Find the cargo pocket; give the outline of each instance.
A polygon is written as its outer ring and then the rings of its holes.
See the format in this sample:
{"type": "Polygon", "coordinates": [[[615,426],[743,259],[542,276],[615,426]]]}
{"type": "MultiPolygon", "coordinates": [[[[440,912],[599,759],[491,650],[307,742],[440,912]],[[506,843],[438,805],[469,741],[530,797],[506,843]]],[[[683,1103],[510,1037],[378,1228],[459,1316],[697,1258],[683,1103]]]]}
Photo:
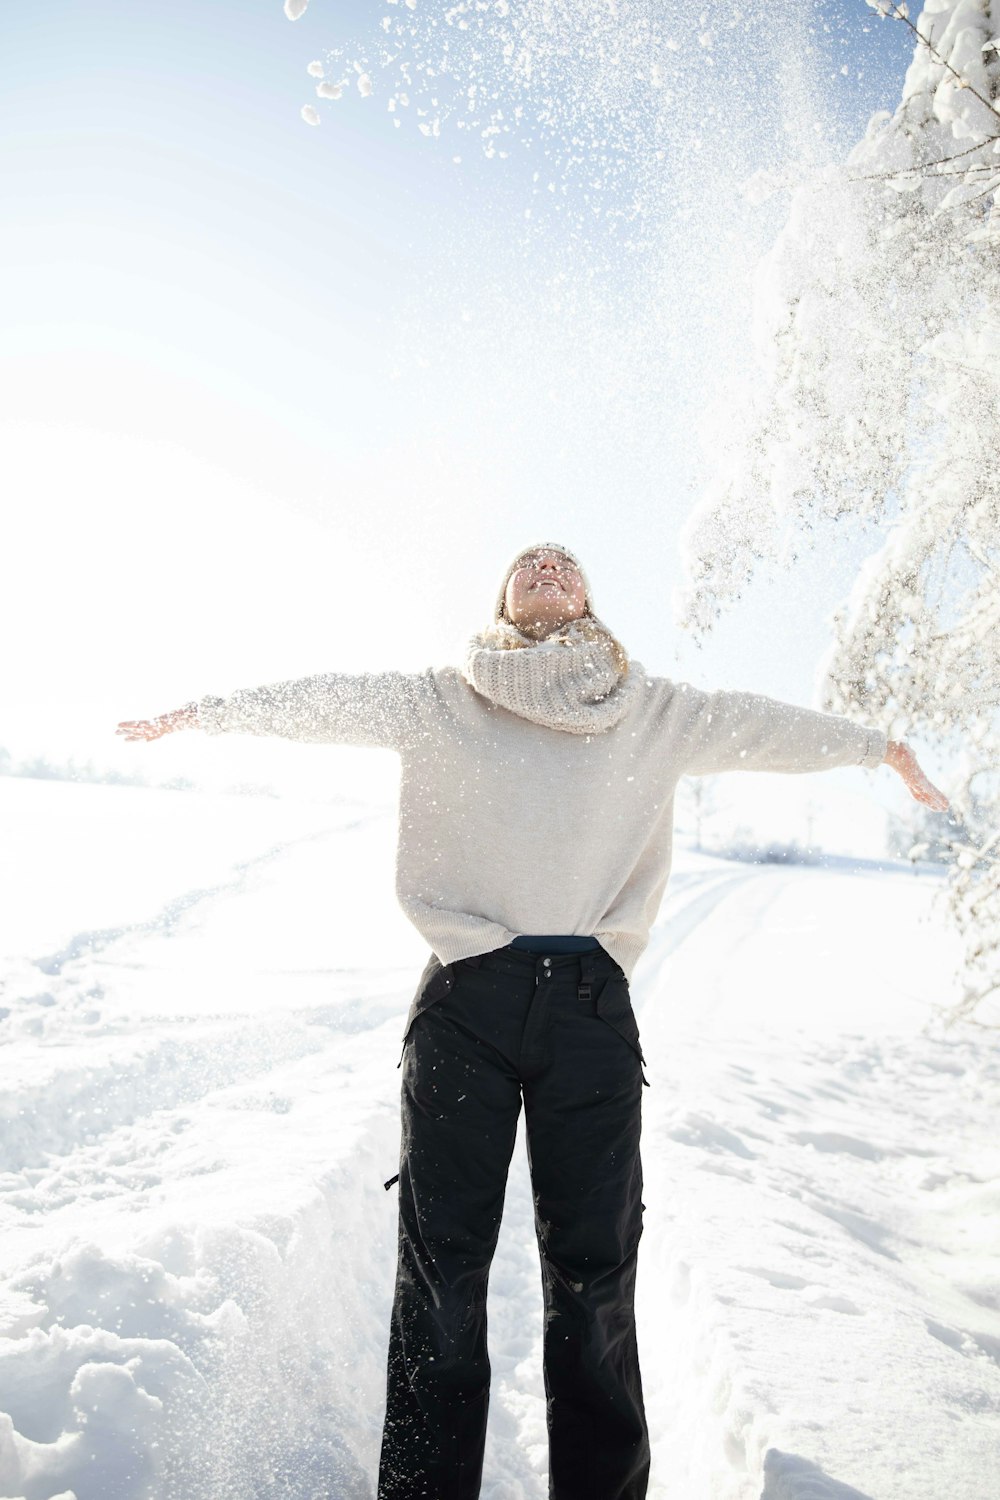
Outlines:
{"type": "Polygon", "coordinates": [[[415,995],[409,1010],[402,1042],[402,1051],[397,1068],[401,1067],[403,1054],[414,1024],[419,1015],[450,992],[455,982],[451,965],[442,965],[436,955],[432,954],[420,978],[415,995]]]}
{"type": "Polygon", "coordinates": [[[597,1015],[627,1043],[640,1061],[643,1085],[650,1086],[644,1071],[646,1063],[641,1047],[638,1026],[631,1003],[627,980],[608,979],[598,991],[596,1002],[597,1015]]]}

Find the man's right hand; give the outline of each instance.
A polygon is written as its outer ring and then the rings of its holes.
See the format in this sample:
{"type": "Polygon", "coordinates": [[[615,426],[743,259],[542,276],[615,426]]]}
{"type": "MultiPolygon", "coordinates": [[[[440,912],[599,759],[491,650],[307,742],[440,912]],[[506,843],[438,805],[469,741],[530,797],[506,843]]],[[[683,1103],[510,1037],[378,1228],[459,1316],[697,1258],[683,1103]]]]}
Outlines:
{"type": "Polygon", "coordinates": [[[193,702],[150,720],[121,721],[114,732],[121,735],[127,740],[152,740],[177,730],[198,727],[197,703],[193,702]]]}

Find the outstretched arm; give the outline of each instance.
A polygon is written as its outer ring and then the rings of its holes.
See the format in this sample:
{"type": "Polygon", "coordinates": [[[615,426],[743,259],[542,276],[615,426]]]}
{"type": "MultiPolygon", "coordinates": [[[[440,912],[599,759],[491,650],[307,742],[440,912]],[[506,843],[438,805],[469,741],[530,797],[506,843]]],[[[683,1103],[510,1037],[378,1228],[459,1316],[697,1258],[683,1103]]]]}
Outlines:
{"type": "Polygon", "coordinates": [[[434,687],[431,674],[381,673],[328,673],[237,690],[227,698],[210,695],[149,720],[122,721],[115,732],[130,740],[149,740],[184,728],[200,728],[211,734],[241,733],[323,743],[396,748],[424,732],[433,715],[434,687]]]}
{"type": "Polygon", "coordinates": [[[845,717],[802,708],[758,694],[726,690],[708,693],[681,683],[675,689],[673,709],[679,717],[678,727],[685,741],[684,774],[706,774],[734,770],[803,773],[854,765],[874,769],[884,762],[888,740],[881,730],[854,722],[845,717]]]}
{"type": "Polygon", "coordinates": [[[687,774],[698,774],[737,769],[788,772],[808,772],[857,764],[872,769],[886,763],[899,774],[913,797],[934,810],[947,810],[949,800],[924,775],[912,750],[903,742],[888,740],[883,731],[859,724],[843,716],[821,713],[787,704],[758,694],[727,691],[706,694],[684,683],[678,686],[679,711],[687,717],[688,736],[687,774]]]}

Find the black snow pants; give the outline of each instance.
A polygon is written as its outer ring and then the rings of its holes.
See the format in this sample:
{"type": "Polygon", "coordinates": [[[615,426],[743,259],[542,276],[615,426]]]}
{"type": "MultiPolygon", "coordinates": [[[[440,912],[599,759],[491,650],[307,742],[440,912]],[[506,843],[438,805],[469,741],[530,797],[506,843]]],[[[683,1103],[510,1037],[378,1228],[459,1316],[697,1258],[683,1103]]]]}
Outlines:
{"type": "Polygon", "coordinates": [[[627,982],[619,965],[603,950],[545,956],[508,947],[444,966],[432,955],[411,1007],[403,1046],[398,1263],[388,1354],[387,1397],[377,1500],[474,1500],[480,1494],[489,1391],[486,1297],[522,1096],[544,1293],[544,1383],[547,1402],[550,1500],[643,1500],[648,1483],[649,1450],[636,1343],[634,1300],[637,1253],[642,1227],[640,1128],[643,1060],[627,982]]]}

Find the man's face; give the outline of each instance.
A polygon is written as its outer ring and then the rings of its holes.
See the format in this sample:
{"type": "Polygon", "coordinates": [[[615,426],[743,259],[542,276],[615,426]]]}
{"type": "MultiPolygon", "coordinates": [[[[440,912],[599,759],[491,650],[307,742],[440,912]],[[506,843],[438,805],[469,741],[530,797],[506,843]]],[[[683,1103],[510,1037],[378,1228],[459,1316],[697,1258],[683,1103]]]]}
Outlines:
{"type": "Polygon", "coordinates": [[[569,621],[580,617],[585,613],[586,594],[584,582],[578,569],[565,555],[553,549],[542,549],[524,555],[506,583],[505,608],[508,619],[525,634],[542,638],[569,621]]]}

